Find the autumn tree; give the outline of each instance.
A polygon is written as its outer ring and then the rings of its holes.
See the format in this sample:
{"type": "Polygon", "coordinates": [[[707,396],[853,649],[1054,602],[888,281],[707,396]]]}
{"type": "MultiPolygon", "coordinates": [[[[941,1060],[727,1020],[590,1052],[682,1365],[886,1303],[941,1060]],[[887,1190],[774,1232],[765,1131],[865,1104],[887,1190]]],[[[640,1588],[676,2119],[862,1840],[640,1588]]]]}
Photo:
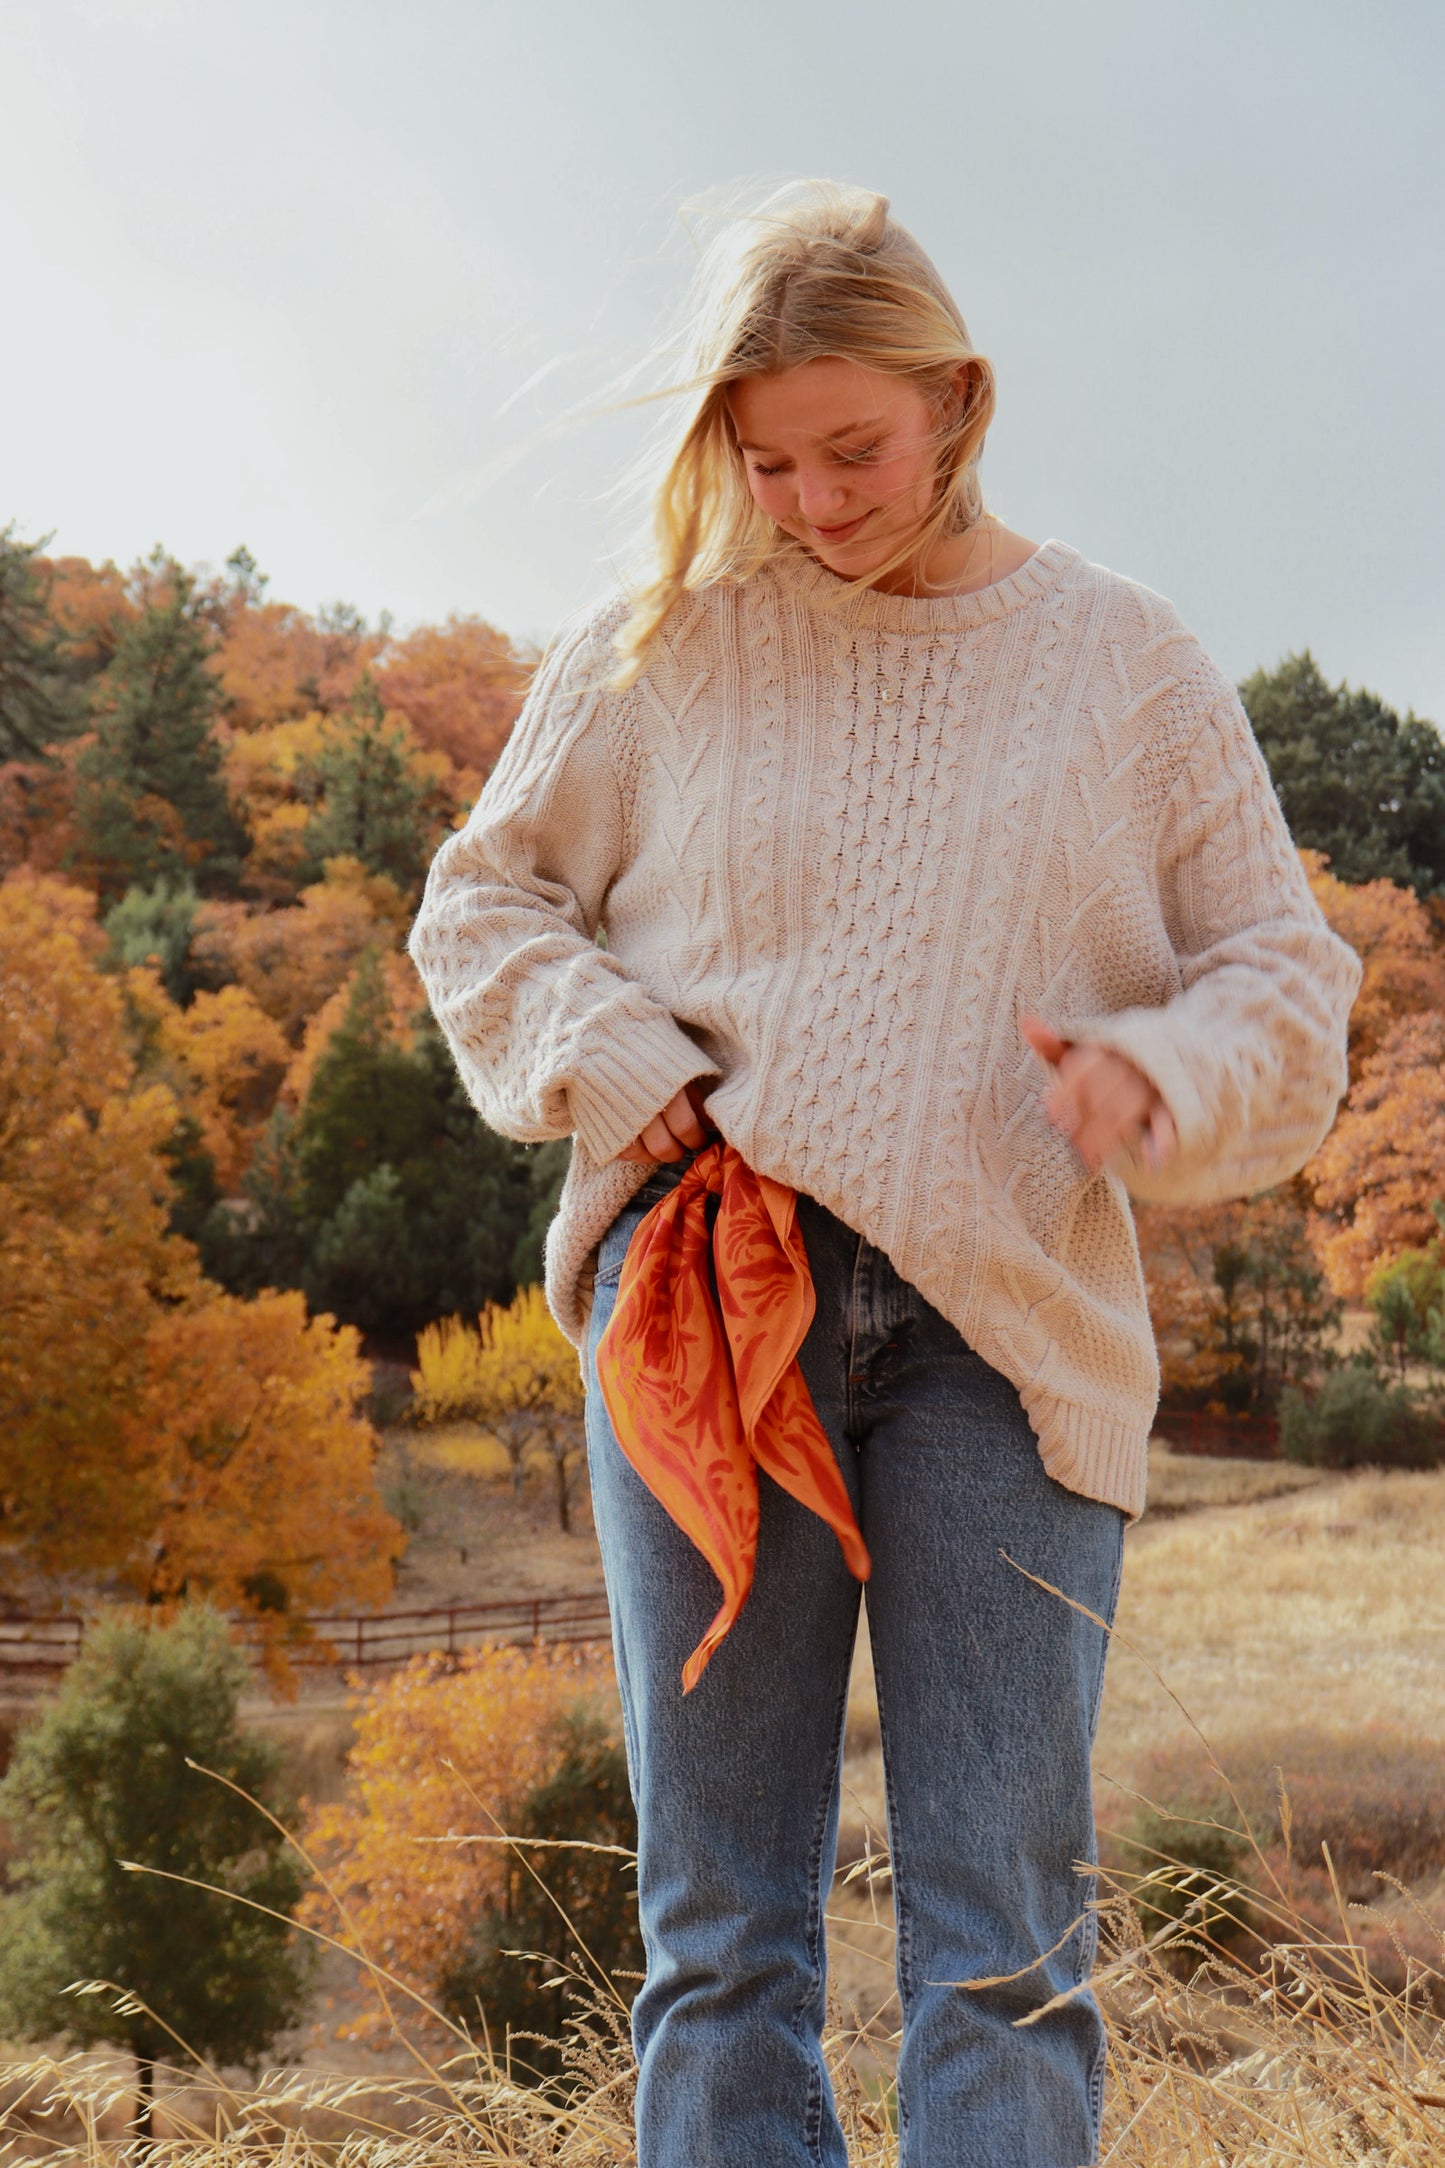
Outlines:
{"type": "Polygon", "coordinates": [[[154,2066],[175,2059],[177,2035],[191,2050],[225,2064],[254,2064],[301,2011],[307,1968],[288,1920],[302,1893],[303,1871],[277,1829],[242,1794],[279,1804],[277,1749],[241,1727],[238,1708],[248,1671],[217,1614],[194,1608],[167,1625],[120,1617],[94,1630],[48,1706],[23,1732],[0,1792],[0,1808],[17,1842],[9,1895],[0,1899],[0,2026],[12,2037],[120,2045],[133,2052],[138,2066],[141,2134],[149,2138],[154,2066]],[[107,1982],[127,1993],[75,1993],[87,1981],[107,1982]]]}
{"type": "Polygon", "coordinates": [[[199,982],[217,985],[235,980],[279,1026],[290,1043],[298,1043],[307,1024],[347,981],[365,948],[387,948],[400,940],[408,919],[406,904],[395,884],[384,876],[370,875],[357,859],[343,857],[327,860],[321,880],[301,890],[293,907],[255,910],[237,902],[213,901],[201,904],[194,914],[193,949],[189,968],[199,982]]]}
{"type": "Polygon", "coordinates": [[[138,618],[122,632],[113,661],[96,687],[93,708],[95,741],[80,758],[77,815],[85,857],[104,895],[118,895],[130,886],[192,873],[200,887],[225,889],[238,879],[245,842],[225,791],[221,750],[214,733],[219,695],[209,667],[210,639],[195,604],[195,583],[188,574],[156,557],[154,591],[138,618]]]}
{"type": "MultiPolygon", "coordinates": [[[[493,1841],[528,1795],[554,1772],[566,1748],[559,1723],[569,1709],[597,1697],[602,1677],[595,1660],[574,1651],[493,1647],[464,1652],[453,1664],[438,1656],[420,1657],[358,1699],[345,1799],[317,1809],[304,1838],[323,1869],[335,1898],[317,1889],[303,1902],[302,1919],[365,1954],[405,1983],[414,1995],[437,2005],[468,1952],[473,1930],[491,1905],[504,1903],[508,1880],[507,1852],[493,1841]]],[[[377,2029],[385,2017],[380,2006],[357,2029],[377,2029]]],[[[399,1997],[396,2015],[409,2014],[399,1997]]]]}
{"type": "Polygon", "coordinates": [[[47,1571],[109,1569],[158,1598],[203,1588],[279,1630],[293,1612],[315,1601],[376,1601],[399,1537],[378,1503],[371,1460],[375,1440],[355,1406],[367,1383],[354,1336],[307,1315],[298,1295],[235,1304],[200,1278],[192,1248],[169,1232],[170,1163],[179,1112],[175,1092],[138,1071],[124,988],[103,962],[92,897],[64,883],[21,872],[0,883],[0,1519],[9,1552],[47,1571]],[[317,1530],[325,1531],[325,1559],[316,1559],[317,1530]]]}
{"type": "Polygon", "coordinates": [[[1309,652],[1288,656],[1274,671],[1257,670],[1239,689],[1296,842],[1325,855],[1339,880],[1365,884],[1381,878],[1411,886],[1420,896],[1445,891],[1445,743],[1433,725],[1410,714],[1402,718],[1371,692],[1329,685],[1309,652]]]}
{"type": "Polygon", "coordinates": [[[468,780],[467,795],[473,795],[495,763],[520,708],[534,660],[481,618],[455,615],[439,626],[426,626],[389,645],[376,671],[377,685],[387,708],[404,714],[419,745],[443,753],[468,780]]]}
{"type": "Polygon", "coordinates": [[[324,715],[340,712],[353,696],[363,675],[386,644],[385,633],[371,628],[353,611],[335,607],[314,617],[290,605],[266,599],[266,580],[247,551],[237,550],[227,562],[225,577],[214,585],[208,598],[217,633],[213,664],[226,720],[243,735],[312,713],[324,715]]]}
{"type": "Polygon", "coordinates": [[[1404,1249],[1425,1245],[1437,1231],[1432,1207],[1445,1196],[1445,1015],[1408,1015],[1388,1028],[1376,1051],[1365,1059],[1335,1127],[1307,1169],[1321,1215],[1315,1239],[1333,1288],[1342,1296],[1358,1296],[1372,1270],[1404,1249]]]}
{"type": "Polygon", "coordinates": [[[489,1305],[474,1328],[455,1318],[441,1321],[418,1336],[418,1368],[412,1377],[415,1413],[423,1422],[459,1416],[479,1423],[502,1442],[512,1466],[514,1491],[519,1492],[528,1457],[539,1454],[552,1470],[561,1531],[569,1533],[571,1478],[583,1452],[583,1385],[577,1353],[552,1318],[540,1286],[524,1287],[509,1306],[489,1305]]]}
{"type": "Polygon", "coordinates": [[[99,968],[102,944],[89,894],[56,880],[21,871],[0,883],[0,1529],[44,1570],[109,1565],[128,1556],[147,1531],[153,1501],[133,1479],[125,1447],[127,1419],[144,1389],[147,1334],[158,1312],[195,1294],[193,1253],[168,1233],[169,1188],[164,1153],[179,1113],[170,1089],[137,1082],[121,986],[99,968]]]}
{"type": "Polygon", "coordinates": [[[1360,957],[1363,968],[1362,984],[1350,1017],[1351,1074],[1357,1076],[1361,1061],[1377,1050],[1390,1025],[1405,1015],[1445,1010],[1445,961],[1426,907],[1413,889],[1382,878],[1356,885],[1338,879],[1317,852],[1305,850],[1301,854],[1313,893],[1331,927],[1360,957]]]}
{"type": "Polygon", "coordinates": [[[1203,1207],[1145,1207],[1138,1214],[1139,1237],[1166,1401],[1214,1404],[1232,1412],[1271,1413],[1285,1388],[1306,1382],[1318,1372],[1342,1307],[1329,1290],[1309,1243],[1305,1210],[1295,1184],[1246,1201],[1203,1207]]]}
{"type": "Polygon", "coordinates": [[[308,1315],[299,1293],[267,1293],[248,1303],[224,1295],[156,1319],[147,1338],[145,1387],[128,1438],[128,1459],[157,1503],[147,1545],[130,1573],[150,1604],[206,1599],[224,1610],[251,1614],[264,1651],[284,1675],[286,1660],[307,1637],[305,1612],[384,1604],[404,1541],[398,1524],[382,1505],[376,1481],[377,1439],[361,1408],[371,1380],[354,1331],[308,1315]]]}

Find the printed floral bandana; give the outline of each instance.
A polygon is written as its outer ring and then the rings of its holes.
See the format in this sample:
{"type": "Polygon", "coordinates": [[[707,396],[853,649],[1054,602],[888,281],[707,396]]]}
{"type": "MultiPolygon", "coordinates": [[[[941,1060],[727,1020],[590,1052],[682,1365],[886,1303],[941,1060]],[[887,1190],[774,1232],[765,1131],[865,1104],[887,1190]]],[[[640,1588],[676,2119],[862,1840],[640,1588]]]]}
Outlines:
{"type": "Polygon", "coordinates": [[[616,1307],[599,1343],[596,1362],[603,1399],[622,1451],[644,1482],[712,1567],[723,1588],[722,1606],[682,1672],[684,1691],[690,1691],[739,1614],[753,1582],[759,1527],[758,1467],[835,1531],[852,1574],[865,1581],[871,1564],[832,1448],[819,1420],[796,1358],[814,1314],[816,1300],[791,1188],[752,1171],[735,1148],[720,1139],[702,1148],[677,1184],[640,1221],[624,1261],[616,1307]]]}

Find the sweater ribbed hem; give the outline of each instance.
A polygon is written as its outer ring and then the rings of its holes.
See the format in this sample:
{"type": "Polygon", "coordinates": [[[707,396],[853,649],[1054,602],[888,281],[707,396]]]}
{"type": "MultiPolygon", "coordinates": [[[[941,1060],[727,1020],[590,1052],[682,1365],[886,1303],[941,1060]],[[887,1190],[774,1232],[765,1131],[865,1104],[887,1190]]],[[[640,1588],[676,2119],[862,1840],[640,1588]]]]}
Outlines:
{"type": "Polygon", "coordinates": [[[635,1139],[642,1129],[690,1080],[717,1072],[693,1041],[668,1018],[649,1024],[633,1024],[625,1036],[596,1045],[588,1054],[585,1093],[574,1085],[569,1099],[577,1133],[595,1162],[602,1166],[635,1139]]]}
{"type": "Polygon", "coordinates": [[[1121,1509],[1132,1522],[1144,1512],[1148,1477],[1148,1444],[1152,1418],[1134,1422],[1104,1417],[1078,1404],[1047,1397],[1027,1390],[1021,1395],[1039,1440],[1039,1450],[1048,1473],[1069,1490],[1121,1509]]]}

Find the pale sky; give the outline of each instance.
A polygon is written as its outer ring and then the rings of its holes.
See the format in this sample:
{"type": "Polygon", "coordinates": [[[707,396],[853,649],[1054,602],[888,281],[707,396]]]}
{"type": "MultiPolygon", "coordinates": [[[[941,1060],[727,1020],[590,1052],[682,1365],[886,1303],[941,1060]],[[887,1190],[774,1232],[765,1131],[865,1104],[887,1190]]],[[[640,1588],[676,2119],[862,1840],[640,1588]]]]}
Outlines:
{"type": "Polygon", "coordinates": [[[1000,378],[1000,408],[983,469],[993,507],[1034,538],[1058,536],[1168,595],[1233,675],[1309,645],[1327,670],[1445,722],[1445,398],[1445,9],[1438,0],[900,0],[731,0],[727,7],[607,0],[0,0],[0,515],[60,550],[129,562],[159,539],[184,560],[218,563],[244,541],[283,597],[309,607],[339,597],[407,624],[462,609],[532,638],[609,584],[607,492],[643,424],[618,415],[527,444],[546,421],[605,387],[668,322],[691,261],[678,207],[719,184],[826,174],[882,189],[938,262],[1000,378]]]}

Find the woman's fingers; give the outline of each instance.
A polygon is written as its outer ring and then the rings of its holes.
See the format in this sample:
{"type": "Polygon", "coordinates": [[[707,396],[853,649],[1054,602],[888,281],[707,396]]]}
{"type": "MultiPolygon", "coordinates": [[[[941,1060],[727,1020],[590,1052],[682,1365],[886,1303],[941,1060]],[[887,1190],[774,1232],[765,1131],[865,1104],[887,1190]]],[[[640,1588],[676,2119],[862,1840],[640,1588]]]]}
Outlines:
{"type": "MultiPolygon", "coordinates": [[[[1134,1065],[1122,1056],[1100,1047],[1068,1045],[1056,1063],[1056,1080],[1045,1099],[1045,1112],[1067,1138],[1091,1172],[1096,1171],[1122,1146],[1142,1146],[1146,1162],[1157,1170],[1178,1145],[1174,1125],[1157,1091],[1134,1065]]],[[[1032,1033],[1029,1042],[1042,1052],[1032,1033]]]]}
{"type": "Polygon", "coordinates": [[[1020,1027],[1023,1037],[1040,1059],[1052,1067],[1057,1067],[1072,1044],[1064,1039],[1040,1018],[1030,1013],[1020,1015],[1020,1027]]]}
{"type": "Polygon", "coordinates": [[[686,1152],[698,1150],[705,1140],[699,1113],[688,1087],[684,1087],[663,1109],[648,1122],[635,1140],[616,1155],[618,1159],[634,1163],[677,1162],[686,1152]]]}

